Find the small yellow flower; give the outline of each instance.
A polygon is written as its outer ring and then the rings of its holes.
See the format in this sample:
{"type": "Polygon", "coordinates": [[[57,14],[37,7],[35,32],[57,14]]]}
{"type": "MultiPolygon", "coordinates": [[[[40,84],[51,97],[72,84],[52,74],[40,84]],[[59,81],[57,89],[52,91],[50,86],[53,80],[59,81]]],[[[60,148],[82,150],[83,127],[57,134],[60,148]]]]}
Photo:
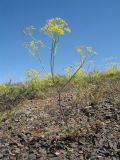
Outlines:
{"type": "Polygon", "coordinates": [[[64,35],[65,32],[71,32],[71,31],[67,24],[63,19],[59,18],[53,18],[51,19],[46,21],[46,25],[41,28],[41,31],[45,33],[46,33],[46,34],[51,36],[55,34],[60,35],[64,35]]]}

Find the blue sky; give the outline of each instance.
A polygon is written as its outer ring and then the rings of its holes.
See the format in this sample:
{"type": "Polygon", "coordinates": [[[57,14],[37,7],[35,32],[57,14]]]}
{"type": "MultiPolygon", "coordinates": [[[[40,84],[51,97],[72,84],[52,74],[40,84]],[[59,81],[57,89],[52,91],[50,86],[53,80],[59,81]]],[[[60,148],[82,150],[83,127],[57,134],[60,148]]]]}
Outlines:
{"type": "MultiPolygon", "coordinates": [[[[71,33],[66,35],[60,39],[60,43],[58,47],[58,51],[56,59],[56,71],[59,73],[63,73],[63,70],[66,65],[70,65],[74,62],[79,60],[79,56],[75,51],[75,47],[79,45],[85,44],[93,47],[98,54],[94,59],[94,64],[100,68],[104,67],[106,63],[106,59],[110,59],[113,57],[118,62],[120,62],[120,0],[57,0],[0,0],[0,82],[6,82],[11,79],[14,81],[21,81],[25,79],[24,73],[28,68],[39,69],[39,64],[36,59],[33,58],[23,46],[23,42],[27,40],[22,34],[22,30],[27,26],[31,25],[31,24],[39,28],[44,25],[44,21],[51,18],[56,17],[62,18],[67,21],[72,31],[71,33]]],[[[49,71],[49,52],[46,50],[41,50],[41,56],[48,71],[49,71]]],[[[49,41],[43,34],[38,32],[37,37],[47,42],[49,41]]]]}

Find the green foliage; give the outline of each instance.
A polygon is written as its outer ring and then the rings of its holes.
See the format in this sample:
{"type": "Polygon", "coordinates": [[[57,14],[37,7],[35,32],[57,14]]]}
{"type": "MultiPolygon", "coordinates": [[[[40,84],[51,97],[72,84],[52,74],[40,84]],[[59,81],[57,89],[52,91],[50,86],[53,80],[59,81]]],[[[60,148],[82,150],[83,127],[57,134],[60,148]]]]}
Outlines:
{"type": "MultiPolygon", "coordinates": [[[[26,99],[42,98],[42,99],[46,97],[47,96],[51,96],[54,94],[51,94],[54,87],[53,83],[51,79],[51,75],[47,74],[42,78],[39,77],[39,78],[35,76],[38,79],[33,80],[34,78],[33,79],[34,76],[31,78],[27,82],[23,83],[15,84],[1,84],[0,87],[0,110],[4,110],[13,108],[26,99]]],[[[84,91],[84,87],[88,87],[87,88],[91,86],[91,94],[90,96],[93,101],[97,101],[101,96],[103,94],[101,90],[99,89],[102,87],[97,87],[99,83],[99,86],[102,85],[101,82],[104,83],[108,80],[117,78],[118,80],[120,77],[120,69],[116,67],[111,66],[111,68],[109,68],[103,71],[93,71],[89,73],[87,73],[84,71],[79,71],[70,83],[78,92],[81,92],[82,88],[84,91]]],[[[68,81],[69,77],[66,73],[65,75],[55,75],[55,81],[59,81],[57,85],[59,86],[63,85],[68,81]]],[[[30,76],[31,77],[31,73],[30,76]]]]}
{"type": "Polygon", "coordinates": [[[44,128],[44,131],[43,131],[46,136],[49,136],[53,134],[53,130],[52,130],[49,128],[44,128]]]}
{"type": "Polygon", "coordinates": [[[115,75],[119,73],[119,70],[117,66],[115,65],[113,65],[113,66],[106,69],[104,73],[106,76],[111,76],[115,75]]]}
{"type": "Polygon", "coordinates": [[[36,70],[32,69],[28,69],[25,73],[25,75],[26,75],[28,79],[32,80],[36,80],[39,79],[40,75],[40,72],[36,70]]]}
{"type": "Polygon", "coordinates": [[[0,112],[0,123],[2,121],[4,114],[3,112],[0,112]]]}
{"type": "Polygon", "coordinates": [[[0,93],[0,103],[1,101],[0,105],[0,109],[2,110],[6,109],[10,109],[16,106],[20,101],[21,99],[21,102],[23,98],[24,100],[23,92],[24,94],[24,89],[23,85],[15,84],[6,84],[5,87],[2,88],[1,86],[0,93]]]}

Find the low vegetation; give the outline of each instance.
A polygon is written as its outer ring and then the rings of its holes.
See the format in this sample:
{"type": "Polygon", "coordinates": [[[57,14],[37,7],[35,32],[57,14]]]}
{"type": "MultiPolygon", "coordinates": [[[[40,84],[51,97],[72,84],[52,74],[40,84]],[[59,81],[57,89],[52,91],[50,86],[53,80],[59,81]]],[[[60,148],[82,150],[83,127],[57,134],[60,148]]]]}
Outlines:
{"type": "MultiPolygon", "coordinates": [[[[56,94],[55,88],[49,76],[45,76],[45,78],[37,79],[31,79],[23,83],[14,84],[10,83],[2,84],[0,86],[0,107],[1,111],[3,111],[11,109],[17,106],[18,104],[27,99],[29,100],[36,99],[45,99],[49,97],[51,97],[56,94]]],[[[100,72],[101,71],[93,71],[89,73],[83,72],[80,73],[75,76],[69,85],[66,89],[67,92],[68,89],[75,90],[82,98],[82,94],[86,91],[85,96],[89,94],[88,98],[92,101],[96,101],[97,102],[103,95],[103,93],[110,93],[116,88],[120,86],[116,83],[118,83],[120,79],[120,69],[114,66],[110,68],[100,72]]],[[[59,80],[58,86],[64,85],[68,80],[69,79],[68,75],[56,75],[55,79],[59,80]]]]}

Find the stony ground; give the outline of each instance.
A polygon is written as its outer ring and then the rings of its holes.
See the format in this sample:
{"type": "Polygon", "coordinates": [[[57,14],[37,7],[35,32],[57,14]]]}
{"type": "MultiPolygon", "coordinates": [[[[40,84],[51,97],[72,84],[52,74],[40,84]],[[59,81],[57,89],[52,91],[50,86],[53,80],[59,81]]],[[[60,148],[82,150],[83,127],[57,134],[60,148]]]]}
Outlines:
{"type": "Polygon", "coordinates": [[[119,160],[120,158],[120,103],[118,103],[120,98],[119,91],[116,96],[116,101],[109,96],[101,98],[98,103],[93,103],[89,102],[85,103],[76,102],[76,94],[70,93],[65,95],[63,101],[63,107],[67,123],[68,123],[69,129],[66,126],[61,116],[59,108],[57,104],[57,97],[41,100],[27,100],[21,104],[19,104],[17,108],[11,112],[7,112],[0,124],[0,159],[3,160],[119,160]]]}

